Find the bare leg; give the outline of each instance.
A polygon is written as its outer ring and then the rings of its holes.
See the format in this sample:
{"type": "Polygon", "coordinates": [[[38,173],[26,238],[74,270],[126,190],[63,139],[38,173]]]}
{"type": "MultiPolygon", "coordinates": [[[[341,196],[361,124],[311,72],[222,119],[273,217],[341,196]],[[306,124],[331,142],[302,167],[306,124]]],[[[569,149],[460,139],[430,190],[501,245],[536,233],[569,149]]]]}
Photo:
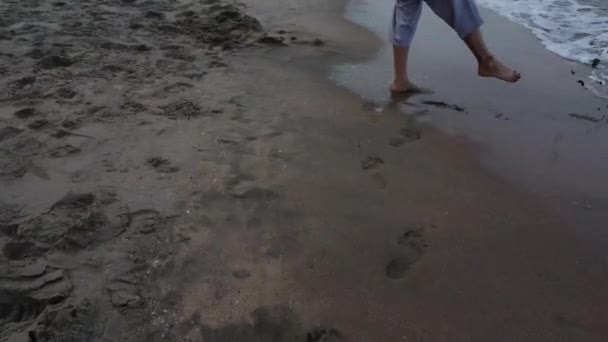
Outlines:
{"type": "Polygon", "coordinates": [[[409,51],[409,47],[401,47],[393,44],[393,51],[394,67],[395,77],[393,82],[390,88],[392,92],[397,93],[414,93],[419,92],[422,90],[414,84],[409,80],[407,68],[408,59],[409,51]]]}
{"type": "Polygon", "coordinates": [[[458,35],[466,44],[478,61],[478,74],[483,77],[492,77],[500,79],[507,82],[515,82],[522,78],[520,74],[504,64],[499,60],[493,56],[486,46],[481,33],[480,28],[483,22],[474,0],[425,0],[435,13],[454,29],[458,35]]]}
{"type": "Polygon", "coordinates": [[[466,44],[474,55],[478,62],[478,75],[484,77],[493,77],[508,82],[517,82],[521,77],[520,73],[512,69],[493,56],[486,46],[481,33],[479,29],[474,31],[465,37],[464,40],[466,44]]]}

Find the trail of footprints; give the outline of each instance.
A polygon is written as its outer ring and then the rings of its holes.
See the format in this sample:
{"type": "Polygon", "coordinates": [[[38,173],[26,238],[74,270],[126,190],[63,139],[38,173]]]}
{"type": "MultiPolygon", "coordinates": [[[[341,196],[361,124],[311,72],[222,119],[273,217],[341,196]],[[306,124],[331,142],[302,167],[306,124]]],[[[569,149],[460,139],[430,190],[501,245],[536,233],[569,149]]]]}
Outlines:
{"type": "MultiPolygon", "coordinates": [[[[385,274],[389,279],[396,280],[404,278],[408,272],[424,255],[428,248],[424,234],[424,227],[409,229],[401,236],[397,242],[399,249],[398,256],[389,260],[385,266],[385,274]]],[[[388,186],[388,182],[383,173],[378,170],[385,162],[383,159],[375,155],[369,155],[361,162],[361,166],[364,171],[371,171],[371,180],[379,189],[384,189],[388,186]]],[[[420,131],[412,128],[404,128],[399,131],[399,136],[389,138],[389,145],[396,148],[419,140],[423,137],[420,131]]]]}
{"type": "MultiPolygon", "coordinates": [[[[361,166],[364,171],[371,171],[371,181],[380,189],[386,189],[388,185],[388,181],[382,172],[375,170],[380,168],[385,162],[383,159],[375,155],[369,155],[361,162],[361,166]]],[[[399,131],[399,135],[388,139],[388,144],[393,147],[397,148],[410,143],[416,142],[422,138],[421,132],[419,130],[411,128],[404,128],[399,131]]]]}

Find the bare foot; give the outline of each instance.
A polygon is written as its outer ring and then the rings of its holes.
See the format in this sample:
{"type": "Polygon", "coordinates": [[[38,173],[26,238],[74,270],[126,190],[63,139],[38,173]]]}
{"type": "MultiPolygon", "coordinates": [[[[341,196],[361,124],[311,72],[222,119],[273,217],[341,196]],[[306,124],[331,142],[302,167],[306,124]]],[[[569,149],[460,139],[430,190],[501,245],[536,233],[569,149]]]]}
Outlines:
{"type": "Polygon", "coordinates": [[[491,56],[482,61],[479,65],[478,70],[479,76],[484,77],[492,77],[497,78],[504,81],[512,83],[517,82],[521,77],[520,73],[510,68],[497,59],[491,56]]]}
{"type": "Polygon", "coordinates": [[[421,93],[425,91],[425,90],[412,83],[408,81],[394,81],[391,85],[389,90],[393,93],[402,93],[400,94],[409,93],[411,94],[416,93],[421,93]]]}

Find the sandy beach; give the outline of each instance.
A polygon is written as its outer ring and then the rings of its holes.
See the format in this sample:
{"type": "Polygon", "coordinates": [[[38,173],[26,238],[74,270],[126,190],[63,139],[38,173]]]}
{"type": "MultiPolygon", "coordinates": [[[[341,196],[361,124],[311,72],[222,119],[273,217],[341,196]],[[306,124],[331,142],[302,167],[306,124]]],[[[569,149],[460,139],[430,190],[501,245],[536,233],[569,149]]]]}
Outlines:
{"type": "Polygon", "coordinates": [[[603,179],[608,163],[605,157],[607,103],[576,83],[585,69],[548,52],[526,30],[486,10],[485,33],[498,53],[524,73],[524,81],[513,87],[474,77],[472,59],[443,23],[425,13],[412,57],[413,76],[435,93],[406,98],[389,98],[390,52],[381,35],[389,0],[380,3],[258,0],[233,1],[67,0],[53,2],[5,0],[0,5],[0,341],[280,341],[606,341],[608,334],[608,262],[607,253],[608,189],[603,179]]]}

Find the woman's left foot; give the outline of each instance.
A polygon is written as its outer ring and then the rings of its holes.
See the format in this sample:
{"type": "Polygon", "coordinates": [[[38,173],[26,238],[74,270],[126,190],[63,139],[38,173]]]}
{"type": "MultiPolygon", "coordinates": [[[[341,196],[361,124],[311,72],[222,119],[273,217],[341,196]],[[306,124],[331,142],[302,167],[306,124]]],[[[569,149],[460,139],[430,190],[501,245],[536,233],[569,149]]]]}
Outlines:
{"type": "Polygon", "coordinates": [[[497,78],[506,82],[513,83],[519,81],[521,78],[521,74],[518,72],[510,68],[492,56],[489,56],[480,63],[478,68],[478,72],[479,76],[484,77],[492,77],[497,78]]]}

